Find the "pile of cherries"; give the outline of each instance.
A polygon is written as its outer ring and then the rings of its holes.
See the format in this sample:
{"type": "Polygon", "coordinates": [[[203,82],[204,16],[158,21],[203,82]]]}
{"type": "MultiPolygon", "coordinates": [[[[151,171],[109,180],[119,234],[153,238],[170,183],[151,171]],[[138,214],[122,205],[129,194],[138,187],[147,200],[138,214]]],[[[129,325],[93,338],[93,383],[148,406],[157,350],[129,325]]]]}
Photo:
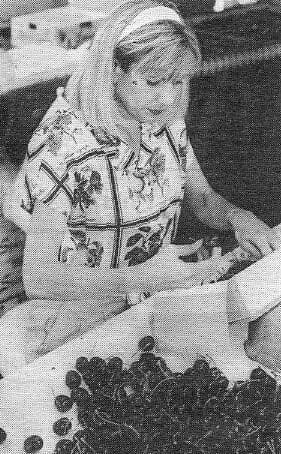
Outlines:
{"type": "MultiPolygon", "coordinates": [[[[225,376],[215,367],[211,367],[205,359],[199,359],[183,373],[173,373],[167,366],[163,358],[153,353],[154,339],[149,335],[139,341],[140,352],[137,360],[126,369],[120,357],[111,357],[106,361],[99,357],[78,357],[74,369],[67,372],[65,379],[70,395],[58,395],[55,399],[56,409],[63,414],[53,423],[53,432],[60,437],[53,454],[235,454],[277,454],[281,452],[281,393],[275,380],[264,372],[261,368],[254,369],[249,380],[235,383],[231,386],[225,376]],[[67,418],[67,413],[74,405],[80,428],[71,436],[73,413],[67,418]]],[[[24,453],[35,453],[43,448],[43,440],[34,434],[24,442],[24,453]]],[[[0,437],[4,437],[0,429],[0,437]]]]}
{"type": "Polygon", "coordinates": [[[139,342],[140,354],[138,359],[125,369],[120,357],[112,357],[107,362],[102,358],[94,357],[89,360],[83,356],[76,360],[76,369],[66,373],[66,383],[70,390],[70,396],[57,396],[54,403],[60,412],[67,412],[75,403],[80,428],[70,440],[65,437],[72,426],[70,420],[64,417],[58,420],[53,426],[54,432],[63,437],[57,444],[53,454],[205,454],[277,454],[281,449],[281,394],[277,388],[276,381],[259,368],[254,369],[249,380],[236,383],[230,388],[228,379],[215,367],[210,367],[206,360],[199,359],[183,373],[173,373],[167,366],[164,360],[153,353],[154,339],[149,335],[139,342]]]}

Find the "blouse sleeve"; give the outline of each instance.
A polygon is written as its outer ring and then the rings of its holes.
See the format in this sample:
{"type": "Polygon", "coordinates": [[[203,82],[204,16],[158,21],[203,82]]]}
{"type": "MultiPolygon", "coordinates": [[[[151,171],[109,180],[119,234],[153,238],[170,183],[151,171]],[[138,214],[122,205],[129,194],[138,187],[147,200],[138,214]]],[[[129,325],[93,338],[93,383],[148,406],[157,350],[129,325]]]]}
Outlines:
{"type": "Polygon", "coordinates": [[[58,96],[35,131],[30,141],[25,159],[16,181],[15,190],[18,192],[17,197],[21,209],[26,211],[27,213],[32,214],[35,202],[40,201],[53,208],[67,215],[70,211],[73,197],[73,192],[69,183],[69,179],[67,163],[67,157],[71,155],[76,150],[76,143],[75,136],[72,125],[72,114],[67,103],[62,96],[58,96]]]}

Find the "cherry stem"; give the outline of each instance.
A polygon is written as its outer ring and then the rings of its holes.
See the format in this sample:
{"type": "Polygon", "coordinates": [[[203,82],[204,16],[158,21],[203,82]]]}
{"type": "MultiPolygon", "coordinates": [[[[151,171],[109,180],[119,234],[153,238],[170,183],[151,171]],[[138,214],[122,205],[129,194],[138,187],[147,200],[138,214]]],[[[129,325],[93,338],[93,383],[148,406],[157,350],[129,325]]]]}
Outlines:
{"type": "Polygon", "coordinates": [[[161,381],[155,386],[151,392],[151,397],[152,397],[156,389],[160,387],[163,383],[170,381],[174,381],[175,383],[175,377],[168,377],[166,378],[161,381]]]}
{"type": "Polygon", "coordinates": [[[108,419],[107,419],[103,416],[102,416],[98,410],[95,410],[95,415],[99,417],[97,418],[100,418],[103,422],[113,425],[120,427],[120,424],[108,419]]]}

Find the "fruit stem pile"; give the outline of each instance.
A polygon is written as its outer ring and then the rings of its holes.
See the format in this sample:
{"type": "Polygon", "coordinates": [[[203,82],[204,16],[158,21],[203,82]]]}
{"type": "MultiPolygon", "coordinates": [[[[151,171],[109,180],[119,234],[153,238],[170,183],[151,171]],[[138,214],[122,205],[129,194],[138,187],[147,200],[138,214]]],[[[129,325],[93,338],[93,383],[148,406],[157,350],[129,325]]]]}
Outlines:
{"type": "MultiPolygon", "coordinates": [[[[66,375],[66,383],[70,390],[70,396],[57,396],[55,403],[59,411],[66,412],[74,403],[77,408],[77,416],[80,428],[71,439],[63,438],[56,445],[54,454],[226,454],[278,454],[281,449],[281,394],[274,379],[269,376],[260,368],[253,370],[249,381],[237,382],[231,387],[227,379],[217,367],[210,367],[206,359],[197,359],[194,364],[183,373],[173,373],[167,366],[163,358],[157,356],[153,353],[154,339],[149,335],[139,341],[140,357],[125,369],[121,358],[112,357],[107,361],[98,357],[89,358],[81,357],[76,360],[76,370],[69,371],[66,375]]],[[[65,436],[70,426],[65,417],[59,432],[65,436]]],[[[53,427],[60,428],[59,420],[53,427]]]]}
{"type": "MultiPolygon", "coordinates": [[[[139,341],[139,357],[126,369],[120,357],[110,357],[107,361],[99,357],[79,357],[76,361],[74,369],[67,372],[65,382],[69,390],[69,395],[59,395],[55,397],[54,405],[60,416],[53,424],[53,432],[60,438],[55,447],[54,454],[262,454],[281,454],[281,392],[275,380],[259,368],[253,370],[249,379],[231,384],[218,368],[210,366],[205,359],[199,358],[183,373],[173,372],[168,368],[164,359],[153,352],[155,344],[153,337],[147,336],[139,341]],[[79,429],[70,437],[74,417],[77,419],[79,429]],[[67,418],[67,413],[74,407],[76,412],[67,418]]],[[[41,451],[44,444],[40,436],[31,434],[23,443],[23,453],[35,453],[41,451]]],[[[9,436],[4,429],[0,429],[0,441],[4,446],[9,436]]]]}

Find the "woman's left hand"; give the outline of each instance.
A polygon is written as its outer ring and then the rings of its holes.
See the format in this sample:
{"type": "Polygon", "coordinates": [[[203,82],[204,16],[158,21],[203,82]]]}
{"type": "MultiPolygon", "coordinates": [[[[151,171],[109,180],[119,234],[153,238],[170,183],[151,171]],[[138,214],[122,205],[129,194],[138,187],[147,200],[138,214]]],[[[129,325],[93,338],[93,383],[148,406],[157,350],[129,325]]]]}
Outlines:
{"type": "Polygon", "coordinates": [[[235,232],[235,236],[241,247],[247,251],[254,258],[258,259],[281,247],[281,237],[271,228],[261,220],[255,216],[252,212],[237,208],[237,209],[232,210],[228,218],[230,224],[235,232]]]}

